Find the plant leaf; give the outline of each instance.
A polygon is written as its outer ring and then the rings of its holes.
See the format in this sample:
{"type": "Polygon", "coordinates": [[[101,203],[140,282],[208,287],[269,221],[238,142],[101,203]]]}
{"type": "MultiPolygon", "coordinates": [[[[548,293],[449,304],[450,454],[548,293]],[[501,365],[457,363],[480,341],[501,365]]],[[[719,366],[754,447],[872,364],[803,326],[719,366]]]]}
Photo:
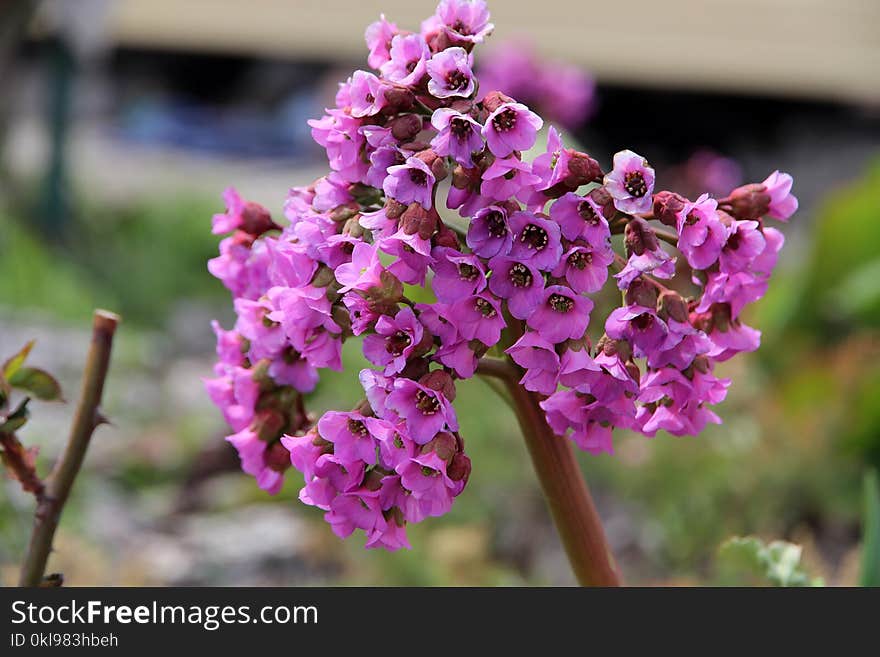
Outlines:
{"type": "Polygon", "coordinates": [[[63,400],[62,393],[60,385],[55,378],[42,369],[26,367],[21,367],[7,380],[12,387],[26,391],[41,400],[48,401],[63,400]]]}
{"type": "Polygon", "coordinates": [[[867,587],[880,587],[880,483],[877,470],[869,470],[866,474],[864,480],[864,508],[861,574],[860,581],[861,585],[867,587]]]}
{"type": "Polygon", "coordinates": [[[4,379],[9,380],[18,371],[25,361],[33,347],[35,341],[31,340],[17,353],[10,358],[4,363],[2,373],[4,379]]]}
{"type": "Polygon", "coordinates": [[[824,586],[822,578],[813,578],[805,571],[800,563],[802,548],[798,545],[782,541],[774,541],[768,544],[755,537],[734,537],[724,542],[719,551],[719,557],[730,566],[765,580],[772,585],[784,587],[795,586],[824,586]]]}
{"type": "Polygon", "coordinates": [[[27,421],[29,417],[29,412],[27,408],[30,398],[25,398],[11,414],[5,417],[0,416],[0,433],[13,433],[23,426],[27,421]]]}

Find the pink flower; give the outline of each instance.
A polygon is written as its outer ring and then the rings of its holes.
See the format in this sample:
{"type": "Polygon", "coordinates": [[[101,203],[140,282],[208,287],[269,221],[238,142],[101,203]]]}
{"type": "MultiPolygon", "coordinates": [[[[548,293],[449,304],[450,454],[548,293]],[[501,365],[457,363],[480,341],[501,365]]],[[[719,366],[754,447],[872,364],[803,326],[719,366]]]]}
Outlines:
{"type": "Polygon", "coordinates": [[[386,195],[406,205],[414,202],[419,203],[424,209],[431,209],[435,177],[426,163],[417,157],[409,157],[404,164],[389,167],[383,183],[383,188],[386,195]]]}
{"type": "Polygon", "coordinates": [[[378,69],[391,59],[390,51],[392,39],[398,33],[398,29],[396,25],[387,21],[383,13],[378,20],[368,26],[365,33],[365,38],[367,46],[369,50],[368,61],[369,65],[374,69],[378,69]]]}
{"type": "Polygon", "coordinates": [[[453,43],[480,43],[494,30],[494,25],[489,22],[489,12],[485,0],[441,0],[437,7],[435,15],[423,23],[422,29],[425,34],[440,29],[445,31],[453,43]]]}
{"type": "Polygon", "coordinates": [[[781,173],[777,170],[770,174],[766,180],[762,183],[766,188],[766,192],[771,197],[768,215],[782,221],[787,221],[794,213],[798,208],[798,201],[796,197],[791,194],[793,179],[789,174],[781,173]]]}
{"type": "Polygon", "coordinates": [[[589,293],[596,292],[604,286],[608,276],[608,268],[613,261],[613,251],[607,242],[601,249],[590,246],[575,245],[564,254],[557,265],[552,271],[552,275],[557,278],[564,277],[566,281],[575,292],[582,293],[589,293]]]}
{"type": "Polygon", "coordinates": [[[432,253],[434,261],[431,267],[435,273],[432,283],[432,288],[438,300],[445,303],[451,303],[463,297],[481,292],[486,286],[486,275],[482,264],[478,258],[471,254],[464,254],[447,247],[435,247],[432,253]]]}
{"type": "Polygon", "coordinates": [[[339,291],[343,293],[353,289],[366,291],[381,284],[380,277],[383,270],[376,247],[361,241],[354,247],[351,262],[339,265],[334,272],[337,280],[342,286],[339,291]]]}
{"type": "Polygon", "coordinates": [[[506,103],[501,105],[488,116],[482,131],[483,135],[487,142],[490,151],[499,158],[505,158],[515,151],[524,151],[529,149],[535,144],[537,133],[543,125],[543,120],[524,105],[519,103],[506,103]]]}
{"type": "Polygon", "coordinates": [[[359,460],[368,465],[374,464],[376,460],[376,443],[366,424],[366,418],[359,413],[343,413],[331,411],[324,414],[317,423],[318,432],[323,439],[333,444],[333,454],[343,463],[353,463],[359,460]]]}
{"type": "Polygon", "coordinates": [[[479,257],[490,258],[497,255],[505,255],[509,252],[512,241],[512,232],[509,225],[506,211],[499,206],[491,205],[476,212],[470,222],[467,234],[467,244],[479,257]]]}
{"type": "Polygon", "coordinates": [[[474,295],[460,300],[451,306],[449,312],[449,319],[452,324],[457,327],[459,333],[468,340],[478,340],[487,346],[492,346],[500,340],[501,332],[506,324],[498,302],[492,297],[488,295],[474,295]]]}
{"type": "Polygon", "coordinates": [[[605,176],[604,185],[614,200],[615,207],[622,212],[630,214],[647,213],[651,211],[652,205],[652,194],[655,177],[654,171],[643,157],[629,150],[619,151],[613,156],[613,171],[605,176]]]}
{"type": "Polygon", "coordinates": [[[559,224],[565,238],[571,240],[584,239],[590,244],[597,246],[604,244],[610,236],[610,229],[601,209],[590,196],[583,197],[573,193],[567,193],[554,202],[550,208],[550,217],[559,224]]]}
{"type": "Polygon", "coordinates": [[[419,445],[423,445],[430,441],[434,436],[446,427],[454,431],[458,428],[455,412],[450,402],[440,393],[409,379],[399,378],[394,381],[393,388],[386,400],[386,407],[397,412],[400,417],[405,420],[412,440],[419,445]]]}
{"type": "Polygon", "coordinates": [[[365,357],[375,365],[384,366],[384,374],[389,375],[401,372],[404,368],[409,358],[416,350],[422,346],[423,327],[413,312],[408,306],[398,311],[394,318],[384,315],[379,318],[375,326],[376,333],[368,336],[364,339],[363,348],[365,357]]]}
{"type": "Polygon", "coordinates": [[[504,256],[497,256],[488,262],[493,274],[489,280],[489,288],[494,295],[507,300],[509,312],[517,319],[526,319],[543,300],[544,279],[540,271],[531,262],[504,256]]]}
{"type": "Polygon", "coordinates": [[[418,34],[410,34],[406,35],[398,34],[392,38],[391,45],[389,52],[390,59],[381,65],[380,69],[382,76],[392,82],[405,86],[414,86],[422,79],[426,72],[426,60],[431,55],[427,44],[422,36],[418,34]]]}
{"type": "Polygon", "coordinates": [[[471,58],[463,48],[453,47],[435,54],[425,65],[429,76],[428,89],[431,94],[437,98],[468,97],[472,95],[476,87],[471,67],[471,58]]]}
{"type": "Polygon", "coordinates": [[[518,212],[512,215],[510,219],[510,226],[514,233],[514,237],[510,254],[512,258],[527,261],[535,267],[541,270],[552,270],[557,266],[562,254],[562,247],[560,237],[560,227],[555,223],[532,213],[518,212]]]}
{"type": "Polygon", "coordinates": [[[481,134],[481,127],[475,120],[468,116],[449,108],[440,108],[432,114],[431,124],[439,132],[430,143],[432,148],[439,156],[451,156],[459,163],[467,167],[473,167],[472,154],[483,150],[484,144],[481,134]]]}
{"type": "Polygon", "coordinates": [[[355,71],[352,77],[350,91],[351,115],[358,118],[372,116],[378,113],[386,104],[384,92],[385,84],[373,74],[363,71],[355,71]]]}
{"type": "Polygon", "coordinates": [[[483,180],[480,191],[482,195],[496,201],[504,201],[516,196],[522,200],[528,197],[533,190],[533,186],[541,181],[539,177],[531,173],[531,167],[526,163],[514,157],[498,159],[483,173],[483,180]]]}
{"type": "Polygon", "coordinates": [[[527,325],[539,333],[543,338],[552,343],[557,344],[568,339],[579,339],[583,337],[588,325],[593,304],[591,300],[574,293],[571,289],[560,285],[548,286],[544,291],[542,303],[538,307],[526,320],[527,325]]]}
{"type": "Polygon", "coordinates": [[[729,230],[717,217],[717,202],[704,194],[693,203],[687,203],[678,215],[677,228],[679,234],[678,247],[689,263],[695,269],[707,269],[717,261],[723,247],[728,238],[729,230]]]}
{"type": "Polygon", "coordinates": [[[526,331],[519,340],[505,351],[519,365],[527,371],[519,382],[528,390],[548,395],[556,391],[560,368],[560,359],[554,348],[554,345],[533,331],[526,331]]]}

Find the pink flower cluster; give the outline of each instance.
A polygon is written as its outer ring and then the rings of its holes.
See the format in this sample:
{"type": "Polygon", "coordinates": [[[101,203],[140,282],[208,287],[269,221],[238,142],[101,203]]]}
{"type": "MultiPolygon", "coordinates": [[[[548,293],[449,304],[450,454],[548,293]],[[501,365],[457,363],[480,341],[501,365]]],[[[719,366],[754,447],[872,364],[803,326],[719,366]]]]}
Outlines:
{"type": "Polygon", "coordinates": [[[466,484],[470,469],[453,404],[456,380],[472,377],[485,357],[509,358],[521,372],[521,385],[538,396],[552,430],[591,452],[612,451],[612,428],[623,427],[653,436],[660,428],[676,435],[693,434],[719,418],[708,408],[724,399],[729,382],[713,376],[713,364],[758,346],[759,333],[740,321],[742,308],[762,296],[783,240],[780,232],[764,225],[764,216],[785,220],[797,209],[789,175],[774,173],[763,183],[741,187],[719,200],[704,195],[692,201],[674,193],[654,190],[654,171],[642,157],[630,151],[618,152],[607,175],[590,155],[564,147],[557,131],[548,126],[545,150],[529,162],[521,154],[534,146],[545,122],[518,100],[491,89],[477,102],[479,84],[473,73],[473,50],[493,29],[484,1],[443,0],[418,32],[406,32],[383,17],[366,30],[371,71],[356,71],[338,90],[335,106],[311,123],[313,138],[326,149],[330,172],[308,187],[291,189],[283,210],[288,224],[280,228],[261,205],[243,202],[232,189],[226,193],[227,212],[214,218],[215,233],[231,232],[208,268],[233,293],[237,322],[232,332],[217,328],[219,362],[207,388],[235,433],[227,438],[238,449],[244,469],[274,494],[291,463],[306,479],[299,499],[321,509],[339,537],[363,529],[369,547],[407,547],[405,525],[447,512],[466,484]],[[341,369],[341,342],[363,335],[363,354],[376,368],[360,371],[365,398],[352,412],[327,412],[313,424],[303,410],[302,395],[314,389],[320,368],[341,369]],[[588,335],[595,302],[589,297],[614,281],[625,302],[608,316],[595,346],[588,335]],[[407,298],[405,286],[431,287],[435,301],[418,304],[407,298]],[[612,235],[623,235],[625,258],[612,249],[612,235]],[[679,260],[662,242],[678,244],[679,260]]]}

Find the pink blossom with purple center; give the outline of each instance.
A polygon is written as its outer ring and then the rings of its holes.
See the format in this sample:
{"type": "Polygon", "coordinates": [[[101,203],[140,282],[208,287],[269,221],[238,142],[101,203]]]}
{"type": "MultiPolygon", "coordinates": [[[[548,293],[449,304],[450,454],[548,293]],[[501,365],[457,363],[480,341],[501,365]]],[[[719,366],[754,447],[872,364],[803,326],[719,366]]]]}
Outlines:
{"type": "Polygon", "coordinates": [[[317,459],[329,449],[323,444],[316,445],[316,434],[311,431],[301,436],[295,436],[283,435],[280,440],[284,447],[289,451],[291,464],[304,475],[306,481],[314,477],[317,459]]]}
{"type": "Polygon", "coordinates": [[[678,216],[677,223],[677,229],[679,234],[678,247],[693,268],[699,270],[707,269],[716,262],[728,237],[728,229],[719,219],[717,213],[717,202],[704,194],[698,198],[696,202],[686,204],[678,216]]]}
{"type": "Polygon", "coordinates": [[[617,308],[610,314],[605,323],[605,330],[610,338],[626,340],[632,344],[637,355],[643,356],[651,353],[663,346],[667,339],[669,332],[667,325],[656,313],[655,309],[634,305],[630,305],[617,308]]]}
{"type": "Polygon", "coordinates": [[[204,379],[205,389],[213,403],[219,408],[227,424],[236,432],[242,431],[250,424],[254,416],[254,411],[259,395],[259,385],[253,379],[253,371],[239,367],[232,367],[227,375],[212,379],[204,379]]]}
{"type": "Polygon", "coordinates": [[[445,30],[454,42],[480,43],[494,30],[494,25],[488,21],[490,16],[486,2],[482,0],[441,0],[437,7],[435,15],[425,21],[422,26],[422,32],[429,33],[441,28],[445,30]]]}
{"type": "Polygon", "coordinates": [[[475,374],[478,363],[478,358],[472,349],[469,341],[462,338],[456,341],[450,341],[444,342],[440,348],[435,352],[436,359],[445,366],[454,370],[457,376],[461,378],[471,378],[475,374]]]}
{"type": "Polygon", "coordinates": [[[408,234],[401,228],[397,233],[379,242],[379,248],[385,253],[397,257],[397,260],[388,267],[388,271],[404,283],[421,286],[425,283],[428,267],[434,262],[431,253],[431,240],[420,237],[418,233],[408,234]]]}
{"type": "Polygon", "coordinates": [[[766,244],[764,251],[757,257],[752,262],[749,269],[758,276],[769,277],[776,265],[779,253],[783,246],[785,241],[784,235],[775,228],[764,226],[762,231],[766,244]]]}
{"type": "Polygon", "coordinates": [[[527,325],[536,331],[545,339],[553,344],[557,344],[568,339],[579,339],[583,337],[589,323],[590,313],[594,305],[591,299],[575,294],[570,288],[559,285],[548,286],[544,291],[542,302],[526,320],[527,325]]]}
{"type": "Polygon", "coordinates": [[[572,240],[583,239],[593,246],[604,245],[610,235],[609,225],[603,214],[602,210],[589,196],[585,197],[570,192],[557,199],[550,207],[550,217],[560,225],[562,233],[566,239],[572,240]]]}
{"type": "Polygon", "coordinates": [[[377,441],[379,446],[379,461],[382,466],[393,471],[399,466],[408,462],[416,453],[415,443],[406,435],[405,428],[402,423],[395,423],[379,418],[368,418],[364,420],[368,429],[377,441]]]}
{"type": "Polygon", "coordinates": [[[691,364],[696,356],[709,353],[713,347],[713,343],[704,332],[685,322],[679,322],[670,317],[665,321],[669,332],[665,343],[656,350],[648,354],[647,362],[650,367],[657,368],[669,365],[684,370],[691,364]]]}
{"type": "Polygon", "coordinates": [[[317,427],[319,433],[323,439],[333,444],[333,452],[342,463],[353,463],[359,460],[369,465],[376,462],[376,443],[365,422],[365,417],[359,413],[353,412],[345,413],[333,411],[328,411],[318,420],[317,427]]]}
{"type": "Polygon", "coordinates": [[[596,292],[603,287],[608,277],[608,268],[614,258],[610,244],[606,243],[603,248],[596,248],[592,246],[576,244],[565,253],[552,273],[555,278],[564,278],[571,288],[578,293],[589,293],[596,292]]]}
{"type": "Polygon", "coordinates": [[[386,20],[383,13],[379,20],[374,22],[367,27],[365,33],[365,40],[369,50],[368,59],[369,66],[378,70],[384,64],[390,60],[390,51],[392,39],[398,33],[398,29],[396,25],[386,20]]]}
{"type": "Polygon", "coordinates": [[[703,294],[695,312],[702,313],[708,311],[716,304],[728,304],[730,311],[730,316],[735,319],[745,306],[763,297],[768,288],[768,279],[762,276],[760,277],[750,272],[745,271],[731,274],[723,272],[712,272],[708,274],[703,294]]]}
{"type": "Polygon", "coordinates": [[[713,349],[706,355],[718,362],[723,362],[742,352],[751,352],[757,350],[760,345],[761,332],[737,320],[732,320],[724,330],[716,326],[708,335],[713,344],[713,349]]]}
{"type": "Polygon", "coordinates": [[[342,299],[347,310],[351,321],[351,328],[354,335],[358,336],[371,329],[375,324],[379,317],[365,298],[354,292],[349,292],[344,295],[342,299]]]}
{"type": "Polygon", "coordinates": [[[363,242],[355,245],[350,262],[339,265],[334,272],[337,281],[342,285],[339,292],[344,293],[354,289],[366,291],[381,284],[380,277],[383,270],[376,246],[363,242]]]}
{"type": "Polygon", "coordinates": [[[653,202],[652,195],[655,178],[655,172],[644,158],[630,150],[624,150],[615,154],[613,160],[613,170],[605,176],[604,183],[605,187],[614,200],[615,207],[622,212],[632,214],[647,213],[651,211],[653,202]]]}
{"type": "Polygon", "coordinates": [[[352,75],[350,90],[350,111],[352,116],[358,118],[372,116],[378,113],[386,104],[384,91],[387,86],[374,74],[359,70],[352,75]]]}
{"type": "Polygon", "coordinates": [[[533,266],[541,270],[553,270],[559,262],[562,255],[560,228],[557,223],[527,212],[515,212],[510,219],[510,227],[514,234],[510,256],[524,262],[528,261],[533,266]]]}
{"type": "Polygon", "coordinates": [[[304,393],[312,392],[316,386],[319,379],[318,369],[291,346],[284,350],[279,358],[272,361],[269,366],[268,373],[277,384],[290,386],[299,392],[304,393]]]}
{"type": "Polygon", "coordinates": [[[268,291],[267,296],[271,311],[265,316],[269,321],[278,323],[283,327],[285,334],[295,342],[295,336],[307,329],[323,328],[338,333],[342,331],[332,318],[331,313],[332,305],[328,298],[326,289],[308,285],[296,288],[274,287],[268,291]]]}
{"type": "Polygon", "coordinates": [[[268,254],[268,272],[270,281],[275,285],[291,287],[296,287],[308,284],[312,279],[317,268],[318,264],[314,258],[308,254],[302,244],[279,239],[268,239],[264,240],[268,254]]]}
{"type": "Polygon", "coordinates": [[[399,311],[393,319],[383,314],[377,321],[375,327],[376,333],[365,338],[363,344],[363,352],[366,358],[375,365],[382,366],[386,375],[390,375],[401,372],[405,367],[409,358],[421,343],[423,338],[424,328],[410,307],[405,307],[399,311]]]}
{"type": "Polygon", "coordinates": [[[468,340],[478,340],[490,348],[500,340],[502,330],[506,325],[499,303],[493,297],[483,294],[464,298],[451,305],[449,311],[449,320],[457,329],[461,336],[468,340]]]}
{"type": "Polygon", "coordinates": [[[482,132],[490,151],[498,158],[506,158],[515,151],[525,151],[531,148],[535,144],[537,133],[543,125],[543,120],[536,114],[520,103],[506,103],[501,105],[487,117],[482,132]]]}
{"type": "Polygon", "coordinates": [[[360,125],[360,120],[352,117],[339,110],[328,110],[328,114],[317,120],[311,120],[307,123],[312,127],[312,136],[315,141],[326,149],[330,167],[340,175],[346,182],[357,182],[362,178],[367,168],[366,164],[359,155],[365,143],[365,139],[359,131],[360,125]]]}
{"type": "MultiPolygon", "coordinates": [[[[561,137],[555,127],[551,125],[548,130],[547,144],[546,151],[533,159],[531,171],[541,179],[540,183],[536,184],[536,189],[543,190],[550,188],[561,180],[567,174],[567,157],[563,148],[561,137]]],[[[535,203],[546,202],[546,196],[536,194],[535,203]]]]}
{"type": "Polygon", "coordinates": [[[720,254],[720,270],[725,273],[734,273],[747,270],[753,261],[765,251],[766,242],[757,221],[736,221],[731,228],[728,238],[720,254]]]}
{"type": "Polygon", "coordinates": [[[244,355],[242,348],[244,344],[242,336],[234,330],[228,331],[222,328],[218,321],[212,320],[211,325],[216,337],[216,354],[218,358],[218,362],[215,366],[215,373],[225,369],[229,366],[242,366],[244,363],[244,355]]]}
{"type": "Polygon", "coordinates": [[[386,209],[384,207],[374,212],[366,212],[362,213],[358,221],[361,226],[371,231],[374,240],[379,241],[396,233],[399,225],[397,219],[393,219],[388,217],[386,209]]]}
{"type": "Polygon", "coordinates": [[[766,187],[766,192],[770,197],[769,216],[782,221],[787,221],[798,208],[798,201],[796,197],[791,194],[791,190],[793,182],[792,177],[786,173],[781,173],[777,170],[772,173],[768,177],[762,184],[766,187]]]}
{"type": "Polygon", "coordinates": [[[650,274],[658,278],[671,279],[675,274],[675,258],[667,254],[659,244],[655,250],[645,250],[642,255],[631,254],[625,266],[615,277],[618,281],[618,288],[624,290],[628,288],[634,280],[643,274],[650,274]]]}
{"type": "Polygon", "coordinates": [[[351,492],[338,494],[330,503],[330,509],[324,516],[325,521],[329,524],[336,535],[341,538],[345,538],[353,533],[354,529],[361,529],[367,532],[385,529],[386,523],[379,504],[377,491],[359,490],[351,492]]]}
{"type": "Polygon", "coordinates": [[[433,113],[431,121],[432,125],[438,132],[431,142],[432,149],[440,156],[451,156],[460,164],[466,167],[473,167],[472,154],[483,150],[484,144],[481,134],[481,126],[474,119],[451,108],[439,108],[433,113]]]}
{"type": "Polygon", "coordinates": [[[508,308],[512,316],[522,320],[526,319],[543,300],[544,277],[531,261],[522,261],[508,256],[496,256],[490,260],[489,264],[492,274],[489,280],[489,288],[492,293],[499,297],[507,300],[508,308]]]}
{"type": "Polygon", "coordinates": [[[540,178],[532,173],[530,165],[514,157],[496,159],[482,175],[483,180],[480,191],[483,196],[498,201],[504,201],[514,197],[524,201],[534,192],[534,185],[540,182],[540,178]]]}
{"type": "Polygon", "coordinates": [[[471,67],[473,58],[462,48],[456,46],[437,53],[427,62],[426,67],[429,76],[428,89],[435,98],[466,97],[472,96],[476,85],[471,67]]]}
{"type": "Polygon", "coordinates": [[[434,261],[431,267],[435,273],[431,283],[434,293],[438,300],[444,303],[452,303],[460,299],[464,296],[468,296],[481,292],[486,286],[486,275],[481,261],[472,254],[464,254],[448,247],[435,247],[432,252],[434,261]]]}
{"type": "Polygon", "coordinates": [[[431,51],[421,34],[398,34],[392,38],[391,45],[389,52],[390,59],[380,66],[380,71],[383,77],[395,83],[405,86],[413,86],[420,82],[426,72],[426,63],[431,51]]]}
{"type": "Polygon", "coordinates": [[[560,358],[559,377],[559,382],[566,386],[582,391],[587,392],[593,387],[593,383],[602,377],[607,375],[589,354],[588,349],[566,349],[560,358]]]}
{"type": "Polygon", "coordinates": [[[387,377],[379,372],[366,368],[360,371],[358,377],[360,383],[365,392],[365,397],[378,416],[387,419],[394,419],[394,413],[386,408],[386,401],[393,384],[393,377],[387,377]]]}
{"type": "Polygon", "coordinates": [[[392,166],[387,169],[388,174],[383,182],[383,189],[386,195],[405,205],[415,202],[419,203],[423,208],[428,209],[432,208],[432,200],[435,177],[426,163],[419,158],[410,156],[403,165],[392,166]]]}
{"type": "Polygon", "coordinates": [[[346,234],[337,234],[329,237],[320,245],[316,249],[322,263],[333,269],[340,265],[351,261],[352,256],[355,246],[363,241],[346,234]]]}
{"type": "Polygon", "coordinates": [[[248,356],[253,363],[265,358],[273,359],[279,355],[288,341],[280,320],[271,318],[274,308],[272,303],[264,299],[260,301],[253,301],[242,298],[234,299],[234,306],[237,317],[235,330],[249,342],[248,356]]]}
{"type": "Polygon", "coordinates": [[[458,331],[454,324],[450,323],[450,317],[449,306],[443,303],[438,303],[428,304],[417,304],[416,309],[419,313],[420,320],[431,334],[439,338],[442,344],[447,344],[455,342],[459,337],[458,331]]]}
{"type": "Polygon", "coordinates": [[[505,255],[509,252],[512,242],[512,232],[509,225],[506,211],[499,206],[491,205],[476,212],[469,223],[466,241],[475,254],[483,258],[491,258],[497,255],[505,255]]]}
{"type": "Polygon", "coordinates": [[[527,390],[546,395],[550,395],[556,390],[560,367],[560,359],[552,344],[533,331],[526,331],[517,342],[505,351],[518,365],[526,370],[520,382],[527,390]]]}
{"type": "Polygon", "coordinates": [[[399,416],[405,420],[411,439],[420,446],[426,444],[438,433],[446,427],[453,431],[458,429],[455,412],[450,402],[439,392],[406,378],[399,378],[394,381],[392,390],[385,401],[386,407],[397,412],[399,416]]]}

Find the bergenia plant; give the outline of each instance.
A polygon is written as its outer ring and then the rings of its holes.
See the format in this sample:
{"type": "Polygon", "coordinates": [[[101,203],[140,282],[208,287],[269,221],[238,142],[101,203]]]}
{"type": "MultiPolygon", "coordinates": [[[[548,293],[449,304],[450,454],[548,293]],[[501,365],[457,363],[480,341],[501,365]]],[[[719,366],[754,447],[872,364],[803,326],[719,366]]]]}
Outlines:
{"type": "Polygon", "coordinates": [[[559,132],[521,101],[482,86],[474,74],[474,51],[494,29],[483,1],[443,0],[417,32],[406,31],[383,17],[366,29],[369,71],[357,71],[339,87],[334,107],[310,123],[315,141],[326,149],[330,172],[308,186],[290,189],[279,225],[264,207],[226,190],[226,212],[213,217],[214,233],[228,234],[208,268],[232,293],[238,319],[231,331],[216,325],[218,364],[206,388],[233,431],[226,439],[237,448],[244,469],[267,492],[277,494],[291,465],[305,477],[299,500],[322,510],[333,531],[342,538],[362,529],[367,547],[408,548],[406,525],[446,513],[465,488],[471,468],[454,406],[457,382],[480,373],[498,379],[519,420],[564,545],[581,583],[616,584],[619,578],[570,445],[595,454],[613,451],[613,429],[692,436],[720,420],[712,408],[724,399],[731,381],[714,375],[715,364],[758,347],[761,332],[741,322],[743,308],[764,295],[784,237],[764,219],[787,220],[797,208],[790,175],[778,172],[719,199],[704,195],[694,199],[655,189],[655,171],[644,157],[627,149],[615,154],[608,170],[590,155],[564,146],[559,132]],[[362,336],[363,354],[375,366],[358,373],[365,398],[353,408],[328,412],[315,421],[303,406],[324,367],[340,371],[342,342],[362,336]],[[601,318],[590,296],[612,285],[620,290],[621,305],[601,318]],[[544,133],[547,142],[532,159],[524,155],[544,133]]]}

